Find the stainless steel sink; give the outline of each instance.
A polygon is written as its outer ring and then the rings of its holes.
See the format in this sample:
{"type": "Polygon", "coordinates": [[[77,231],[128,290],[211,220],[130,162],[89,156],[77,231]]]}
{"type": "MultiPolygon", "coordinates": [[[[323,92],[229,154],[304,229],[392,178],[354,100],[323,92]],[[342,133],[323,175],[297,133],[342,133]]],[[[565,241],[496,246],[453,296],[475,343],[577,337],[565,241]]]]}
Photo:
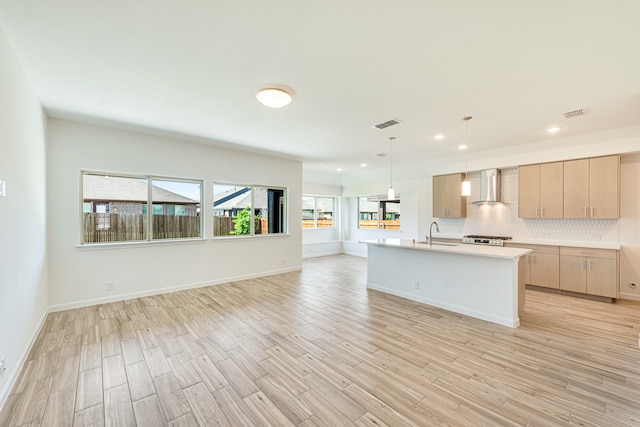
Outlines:
{"type": "MultiPolygon", "coordinates": [[[[432,241],[431,245],[451,246],[457,246],[460,244],[456,243],[450,242],[432,241]]],[[[415,243],[424,244],[428,244],[427,241],[418,241],[415,243]]]]}

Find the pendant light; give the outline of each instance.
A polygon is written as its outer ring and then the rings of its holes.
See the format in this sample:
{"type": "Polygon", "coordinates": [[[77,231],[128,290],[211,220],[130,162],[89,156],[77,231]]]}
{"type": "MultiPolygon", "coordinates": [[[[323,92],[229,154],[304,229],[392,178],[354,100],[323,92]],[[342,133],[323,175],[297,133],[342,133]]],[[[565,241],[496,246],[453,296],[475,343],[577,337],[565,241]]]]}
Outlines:
{"type": "Polygon", "coordinates": [[[387,195],[387,199],[392,200],[396,199],[395,198],[395,191],[393,187],[393,141],[396,137],[389,137],[390,143],[390,185],[388,189],[387,195]]]}
{"type": "Polygon", "coordinates": [[[465,178],[461,185],[461,196],[471,196],[471,184],[468,178],[468,168],[467,155],[466,151],[468,148],[468,121],[472,119],[472,116],[467,116],[462,119],[465,121],[465,139],[467,144],[465,148],[465,178]]]}

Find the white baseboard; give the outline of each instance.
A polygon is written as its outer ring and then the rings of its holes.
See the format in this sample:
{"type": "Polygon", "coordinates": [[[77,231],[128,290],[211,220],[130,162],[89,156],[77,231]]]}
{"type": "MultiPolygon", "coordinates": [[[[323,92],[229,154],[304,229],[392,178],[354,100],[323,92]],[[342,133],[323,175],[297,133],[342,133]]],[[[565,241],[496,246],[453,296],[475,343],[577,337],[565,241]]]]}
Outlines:
{"type": "Polygon", "coordinates": [[[5,386],[0,393],[0,411],[2,411],[10,392],[13,388],[22,370],[35,341],[40,333],[48,315],[48,311],[45,311],[42,316],[36,329],[30,339],[29,344],[25,349],[11,371],[5,386]]]}
{"type": "Polygon", "coordinates": [[[169,287],[139,292],[115,295],[108,297],[85,300],[49,306],[49,312],[55,312],[84,307],[132,299],[149,296],[157,295],[184,290],[216,285],[238,281],[268,276],[301,270],[302,266],[293,267],[254,274],[235,276],[203,282],[191,283],[169,287]]]}
{"type": "Polygon", "coordinates": [[[319,252],[312,253],[303,255],[303,259],[305,259],[319,257],[344,254],[344,252],[340,250],[340,251],[319,252]]]}
{"type": "Polygon", "coordinates": [[[637,295],[628,293],[624,293],[620,292],[618,298],[621,299],[629,300],[640,301],[640,295],[637,295]]]}
{"type": "Polygon", "coordinates": [[[382,286],[367,281],[367,288],[390,294],[396,296],[447,310],[456,313],[468,316],[498,324],[512,328],[517,328],[519,325],[519,318],[511,319],[498,317],[489,313],[482,312],[437,300],[423,297],[382,286]]]}

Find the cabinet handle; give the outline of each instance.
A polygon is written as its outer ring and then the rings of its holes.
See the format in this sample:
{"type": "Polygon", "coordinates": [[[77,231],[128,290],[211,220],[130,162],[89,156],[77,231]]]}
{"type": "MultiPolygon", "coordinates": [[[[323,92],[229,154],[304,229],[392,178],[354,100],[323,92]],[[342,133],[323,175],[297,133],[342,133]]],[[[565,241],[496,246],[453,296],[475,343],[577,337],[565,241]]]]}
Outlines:
{"type": "Polygon", "coordinates": [[[533,254],[532,256],[532,263],[535,263],[536,262],[536,258],[533,254]]]}
{"type": "Polygon", "coordinates": [[[589,270],[592,270],[592,262],[593,261],[589,260],[589,270]]]}
{"type": "Polygon", "coordinates": [[[541,210],[541,216],[544,217],[544,206],[541,210]]]}
{"type": "Polygon", "coordinates": [[[531,255],[527,255],[526,257],[526,261],[529,265],[530,261],[531,255]]]}
{"type": "Polygon", "coordinates": [[[585,269],[586,267],[585,261],[586,262],[584,258],[582,260],[582,269],[585,269]]]}
{"type": "Polygon", "coordinates": [[[595,210],[593,206],[591,208],[591,216],[592,218],[595,217],[595,213],[594,210],[595,210]]]}
{"type": "Polygon", "coordinates": [[[536,208],[536,212],[535,216],[538,217],[539,217],[539,208],[536,208]]]}
{"type": "Polygon", "coordinates": [[[584,217],[587,217],[588,215],[587,211],[587,207],[585,205],[584,210],[584,217]]]}

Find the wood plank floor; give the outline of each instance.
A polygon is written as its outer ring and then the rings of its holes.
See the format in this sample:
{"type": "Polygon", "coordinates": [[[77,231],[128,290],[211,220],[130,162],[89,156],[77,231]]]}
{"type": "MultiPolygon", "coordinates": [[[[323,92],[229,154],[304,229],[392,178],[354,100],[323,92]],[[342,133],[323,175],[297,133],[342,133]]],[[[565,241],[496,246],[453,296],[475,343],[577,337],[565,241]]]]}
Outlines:
{"type": "Polygon", "coordinates": [[[604,426],[640,426],[640,302],[603,303],[528,290],[520,328],[511,329],[366,289],[366,259],[341,255],[306,260],[302,271],[245,281],[89,307],[50,314],[0,415],[0,426],[304,426],[552,426],[559,425],[604,426]]]}

